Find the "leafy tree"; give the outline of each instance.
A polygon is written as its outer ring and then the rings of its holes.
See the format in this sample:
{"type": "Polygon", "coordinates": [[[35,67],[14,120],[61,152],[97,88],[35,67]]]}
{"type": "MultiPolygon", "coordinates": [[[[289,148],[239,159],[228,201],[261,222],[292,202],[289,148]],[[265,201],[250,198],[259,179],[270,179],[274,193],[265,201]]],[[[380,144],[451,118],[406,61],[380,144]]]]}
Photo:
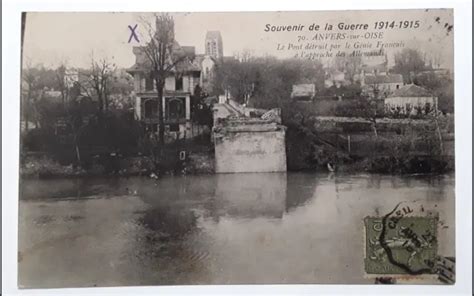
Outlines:
{"type": "Polygon", "coordinates": [[[320,63],[316,61],[309,61],[297,59],[279,60],[273,57],[246,57],[246,59],[240,61],[236,60],[223,63],[216,68],[216,76],[217,94],[228,90],[233,98],[241,103],[246,103],[258,108],[273,108],[278,107],[282,108],[290,107],[291,101],[291,93],[293,84],[306,83],[315,84],[318,90],[324,89],[324,72],[320,63]]]}
{"type": "Polygon", "coordinates": [[[445,113],[454,113],[454,83],[452,78],[448,75],[438,75],[433,72],[427,72],[417,75],[414,79],[414,83],[423,87],[429,90],[434,96],[438,97],[438,109],[445,113]]]}

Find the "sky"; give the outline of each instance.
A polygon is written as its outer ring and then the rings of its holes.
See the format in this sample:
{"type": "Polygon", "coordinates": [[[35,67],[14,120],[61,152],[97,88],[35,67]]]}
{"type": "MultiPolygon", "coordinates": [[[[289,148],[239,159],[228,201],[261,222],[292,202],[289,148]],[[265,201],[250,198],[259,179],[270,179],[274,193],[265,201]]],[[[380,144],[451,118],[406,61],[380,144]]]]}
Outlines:
{"type": "MultiPolygon", "coordinates": [[[[371,11],[361,11],[265,12],[251,12],[171,13],[175,21],[175,38],[181,45],[196,46],[196,53],[204,53],[204,40],[207,30],[220,30],[223,39],[224,55],[232,55],[247,50],[258,56],[271,55],[281,58],[293,56],[291,51],[277,51],[277,43],[285,45],[296,41],[297,36],[304,35],[309,38],[316,33],[305,30],[301,32],[264,32],[267,24],[276,26],[302,24],[307,28],[314,23],[322,26],[326,23],[336,24],[342,22],[349,24],[367,23],[371,28],[376,21],[403,21],[420,20],[419,29],[384,29],[384,42],[402,41],[409,47],[440,56],[443,67],[453,70],[453,34],[446,34],[444,23],[453,24],[452,10],[393,10],[371,11]],[[439,24],[434,20],[440,18],[439,24]]],[[[42,64],[47,67],[55,67],[61,63],[65,63],[71,67],[89,67],[92,52],[95,57],[106,57],[113,60],[120,67],[130,67],[134,64],[133,46],[145,45],[146,40],[145,27],[142,20],[152,18],[152,13],[60,12],[27,13],[24,40],[24,61],[33,65],[42,64]],[[139,42],[135,40],[129,41],[131,31],[128,27],[138,25],[137,29],[139,42]]],[[[371,32],[380,31],[371,29],[371,32]]],[[[388,51],[393,57],[393,52],[388,51]]]]}

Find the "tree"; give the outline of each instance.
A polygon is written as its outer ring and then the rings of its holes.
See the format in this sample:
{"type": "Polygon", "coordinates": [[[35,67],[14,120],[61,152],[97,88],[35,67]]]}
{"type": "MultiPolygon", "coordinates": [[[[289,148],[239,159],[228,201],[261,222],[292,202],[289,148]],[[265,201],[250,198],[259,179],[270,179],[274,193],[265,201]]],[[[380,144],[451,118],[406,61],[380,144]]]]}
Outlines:
{"type": "Polygon", "coordinates": [[[164,13],[155,15],[155,22],[156,26],[154,29],[151,23],[144,20],[142,21],[147,29],[148,33],[150,39],[146,46],[142,47],[143,52],[144,52],[149,63],[149,69],[155,83],[158,101],[158,116],[159,132],[158,139],[161,146],[164,142],[164,125],[163,110],[164,108],[162,100],[163,96],[166,77],[173,75],[176,70],[176,66],[181,62],[185,60],[187,56],[184,51],[180,49],[175,41],[174,30],[174,19],[168,14],[164,13]]]}
{"type": "Polygon", "coordinates": [[[324,82],[324,72],[321,64],[317,61],[308,61],[297,59],[280,60],[270,56],[262,57],[250,57],[246,54],[241,54],[241,60],[227,61],[217,66],[215,78],[216,89],[220,91],[228,91],[235,100],[244,103],[249,103],[249,99],[253,107],[262,108],[280,108],[291,107],[290,101],[292,88],[293,84],[306,83],[315,84],[317,90],[322,90],[324,82]]]}
{"type": "Polygon", "coordinates": [[[32,65],[28,63],[26,68],[22,71],[22,79],[25,91],[22,97],[24,98],[23,103],[22,109],[25,122],[25,130],[28,131],[30,118],[31,113],[30,112],[31,108],[34,103],[35,97],[34,93],[37,89],[37,73],[35,73],[35,69],[30,66],[32,65]]]}
{"type": "Polygon", "coordinates": [[[422,71],[426,69],[424,56],[419,50],[408,48],[404,48],[402,51],[395,54],[394,57],[395,64],[392,69],[393,73],[398,73],[402,75],[405,83],[413,83],[413,77],[422,71]]]}
{"type": "Polygon", "coordinates": [[[110,82],[109,83],[110,94],[114,94],[129,95],[133,90],[133,77],[129,74],[121,70],[115,72],[110,82]]]}
{"type": "Polygon", "coordinates": [[[414,83],[423,87],[429,90],[434,96],[438,98],[438,106],[439,110],[445,113],[450,113],[454,112],[454,86],[453,79],[448,75],[438,75],[433,72],[428,72],[426,73],[422,73],[418,75],[414,78],[414,83]]]}
{"type": "Polygon", "coordinates": [[[377,124],[377,118],[381,116],[377,102],[379,102],[375,99],[366,99],[361,101],[361,104],[362,114],[364,118],[371,122],[372,127],[374,134],[375,137],[378,137],[377,124]]]}
{"type": "Polygon", "coordinates": [[[58,89],[61,93],[61,96],[63,107],[66,108],[66,103],[69,97],[69,88],[66,79],[67,79],[66,74],[66,64],[63,62],[55,71],[55,76],[58,89]]]}
{"type": "Polygon", "coordinates": [[[108,96],[110,92],[110,86],[113,75],[116,69],[116,65],[108,60],[107,58],[104,58],[97,60],[94,57],[91,53],[91,68],[81,74],[85,76],[83,80],[80,84],[82,89],[89,97],[93,98],[97,98],[99,111],[99,115],[102,116],[104,112],[104,110],[107,111],[109,103],[108,100],[108,96]]]}

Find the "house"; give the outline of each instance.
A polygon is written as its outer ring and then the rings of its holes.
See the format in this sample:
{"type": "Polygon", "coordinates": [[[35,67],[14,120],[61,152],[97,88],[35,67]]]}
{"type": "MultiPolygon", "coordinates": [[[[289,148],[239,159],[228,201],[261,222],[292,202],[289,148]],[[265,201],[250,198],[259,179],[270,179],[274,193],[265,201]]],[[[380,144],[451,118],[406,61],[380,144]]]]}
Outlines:
{"type": "Polygon", "coordinates": [[[389,65],[388,57],[385,53],[381,52],[380,51],[380,55],[366,56],[362,58],[360,70],[363,75],[384,75],[388,73],[388,63],[389,65]]]}
{"type": "Polygon", "coordinates": [[[388,73],[387,67],[387,63],[388,62],[384,61],[379,63],[371,64],[365,63],[361,65],[360,70],[361,77],[365,76],[380,75],[384,75],[388,73]]]}
{"type": "Polygon", "coordinates": [[[203,90],[207,93],[211,92],[212,88],[212,82],[215,77],[215,67],[218,62],[218,60],[214,57],[210,55],[198,55],[197,57],[196,55],[197,64],[201,64],[200,65],[202,71],[200,77],[200,84],[203,90]]]}
{"type": "Polygon", "coordinates": [[[44,99],[49,100],[53,102],[61,102],[62,95],[61,91],[56,90],[52,89],[47,89],[49,88],[45,87],[42,92],[41,97],[41,99],[44,99]]]}
{"type": "Polygon", "coordinates": [[[386,98],[384,100],[385,109],[389,112],[398,112],[402,114],[409,114],[416,115],[421,113],[424,114],[428,114],[432,112],[437,112],[438,108],[438,99],[432,95],[429,91],[422,87],[418,86],[414,84],[410,84],[399,88],[393,92],[386,98]]]}
{"type": "Polygon", "coordinates": [[[212,88],[212,83],[215,77],[215,69],[218,64],[228,61],[233,58],[223,56],[222,38],[219,31],[208,31],[205,38],[205,54],[195,54],[195,46],[181,46],[176,40],[173,45],[173,52],[180,57],[180,62],[173,67],[165,81],[163,98],[158,97],[155,82],[150,72],[150,62],[143,47],[139,46],[132,49],[136,59],[135,64],[126,71],[133,76],[135,101],[135,117],[144,124],[146,133],[157,133],[159,129],[158,104],[160,98],[163,104],[163,113],[165,133],[175,133],[175,137],[184,137],[192,129],[191,114],[193,105],[191,101],[197,86],[205,93],[209,93],[212,88]]]}
{"type": "Polygon", "coordinates": [[[427,69],[422,71],[416,74],[412,72],[409,74],[413,77],[417,78],[430,77],[431,75],[439,79],[453,79],[452,74],[449,70],[449,69],[440,68],[432,69],[434,68],[429,68],[427,69]]]}
{"type": "Polygon", "coordinates": [[[134,47],[133,52],[136,57],[136,63],[126,71],[133,76],[134,84],[134,92],[136,97],[135,108],[135,115],[138,120],[144,123],[146,132],[156,133],[159,129],[158,108],[159,100],[162,101],[165,132],[175,132],[177,137],[185,135],[187,131],[191,129],[191,97],[194,93],[196,86],[200,83],[201,75],[201,66],[198,60],[194,59],[194,47],[182,47],[175,41],[173,52],[179,53],[182,58],[181,61],[174,66],[169,75],[165,80],[164,92],[162,98],[158,98],[157,89],[153,78],[150,72],[150,65],[143,47],[134,47]]]}
{"type": "Polygon", "coordinates": [[[66,69],[64,77],[65,82],[64,80],[65,85],[69,88],[71,88],[75,85],[74,84],[79,82],[80,81],[79,72],[77,69],[72,69],[72,68],[70,69],[66,69]]]}
{"type": "Polygon", "coordinates": [[[200,84],[204,92],[208,93],[212,92],[213,82],[215,77],[215,73],[216,67],[225,63],[237,62],[237,58],[230,56],[224,56],[223,48],[223,44],[222,37],[220,31],[207,31],[205,37],[205,54],[197,55],[196,54],[196,58],[202,69],[200,84]]]}
{"type": "Polygon", "coordinates": [[[361,63],[357,68],[357,74],[352,77],[354,81],[358,81],[362,84],[365,77],[372,76],[380,76],[388,74],[388,65],[389,63],[387,55],[376,55],[374,56],[368,56],[361,59],[361,63]]]}
{"type": "Polygon", "coordinates": [[[314,84],[298,84],[292,86],[291,98],[297,101],[311,101],[313,100],[316,93],[316,89],[314,84]]]}
{"type": "Polygon", "coordinates": [[[383,75],[368,75],[362,77],[361,82],[362,92],[370,97],[375,98],[384,98],[390,95],[394,91],[400,88],[403,84],[403,78],[401,74],[387,74],[383,75]]]}
{"type": "Polygon", "coordinates": [[[350,84],[350,82],[346,77],[346,73],[343,72],[335,69],[326,69],[325,74],[325,79],[324,84],[326,88],[328,88],[334,86],[338,87],[344,86],[350,84]]]}

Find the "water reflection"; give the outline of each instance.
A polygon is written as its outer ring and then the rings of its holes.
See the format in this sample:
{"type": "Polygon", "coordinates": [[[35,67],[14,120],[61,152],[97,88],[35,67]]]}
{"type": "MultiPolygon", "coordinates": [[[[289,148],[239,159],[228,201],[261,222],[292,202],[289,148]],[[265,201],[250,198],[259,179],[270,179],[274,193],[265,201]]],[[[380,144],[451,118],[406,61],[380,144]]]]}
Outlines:
{"type": "Polygon", "coordinates": [[[223,174],[217,175],[217,180],[215,196],[215,211],[210,215],[215,216],[221,216],[226,215],[234,217],[249,218],[265,217],[272,218],[281,218],[285,209],[285,204],[287,185],[287,177],[286,173],[270,173],[266,174],[223,174]]]}
{"type": "Polygon", "coordinates": [[[319,176],[314,174],[300,173],[289,173],[287,176],[287,186],[285,204],[285,208],[286,212],[290,211],[294,208],[304,205],[309,200],[313,197],[315,189],[317,183],[319,178],[324,175],[319,176]]]}
{"type": "Polygon", "coordinates": [[[420,205],[430,208],[436,207],[446,227],[440,230],[440,253],[449,256],[454,256],[454,182],[452,176],[428,177],[417,176],[405,177],[367,175],[295,173],[271,173],[267,174],[230,174],[176,177],[166,177],[156,181],[148,178],[108,178],[23,181],[20,208],[20,232],[19,249],[24,255],[19,263],[21,285],[26,286],[59,287],[63,286],[118,285],[278,283],[368,283],[363,274],[363,220],[364,216],[385,214],[399,202],[419,200],[420,205]]]}

